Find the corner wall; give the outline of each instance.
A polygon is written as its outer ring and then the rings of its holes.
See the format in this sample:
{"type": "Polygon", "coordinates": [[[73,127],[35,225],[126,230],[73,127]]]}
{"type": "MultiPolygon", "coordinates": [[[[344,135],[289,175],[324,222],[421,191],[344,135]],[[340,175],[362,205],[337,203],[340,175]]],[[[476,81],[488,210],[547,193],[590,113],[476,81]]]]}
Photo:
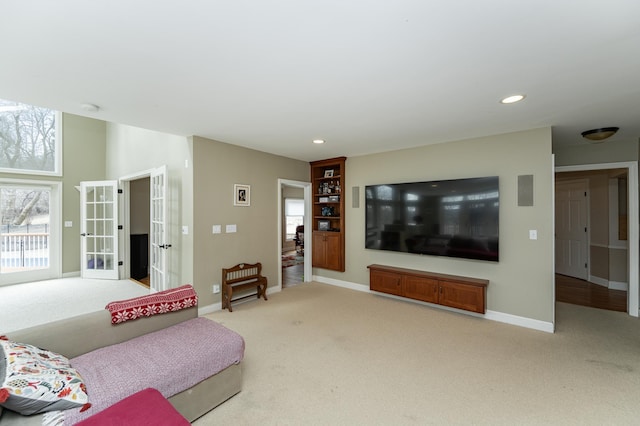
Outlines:
{"type": "Polygon", "coordinates": [[[198,292],[201,307],[221,302],[221,294],[212,294],[212,284],[221,282],[221,270],[243,262],[250,263],[262,262],[263,275],[267,277],[269,287],[277,286],[280,251],[278,244],[278,178],[309,182],[309,163],[194,136],[191,140],[194,163],[194,190],[193,194],[194,230],[194,286],[198,292]],[[233,206],[234,184],[250,184],[250,207],[233,206]],[[237,233],[225,233],[225,227],[232,224],[237,225],[237,233]],[[221,225],[223,233],[213,235],[212,225],[221,225]]]}
{"type": "Polygon", "coordinates": [[[314,268],[314,275],[325,278],[345,281],[369,287],[368,265],[373,263],[488,279],[490,283],[487,292],[487,310],[550,323],[554,323],[553,224],[553,175],[550,127],[534,130],[486,137],[371,155],[348,158],[346,164],[346,269],[344,273],[314,268]],[[462,178],[494,175],[500,177],[500,261],[496,263],[443,257],[386,252],[365,249],[365,185],[462,178]],[[534,207],[517,207],[517,175],[534,175],[534,207]],[[352,208],[352,187],[359,187],[359,208],[352,208]],[[532,228],[538,231],[538,240],[529,240],[529,232],[532,228]]]}
{"type": "Polygon", "coordinates": [[[170,269],[169,286],[173,287],[192,282],[193,236],[192,191],[192,163],[190,147],[187,137],[168,134],[125,125],[107,123],[106,132],[106,178],[115,180],[128,175],[132,175],[166,165],[168,177],[167,188],[168,194],[167,198],[169,214],[168,236],[171,247],[169,255],[170,269]],[[190,232],[184,236],[181,231],[182,226],[187,226],[190,232]]]}

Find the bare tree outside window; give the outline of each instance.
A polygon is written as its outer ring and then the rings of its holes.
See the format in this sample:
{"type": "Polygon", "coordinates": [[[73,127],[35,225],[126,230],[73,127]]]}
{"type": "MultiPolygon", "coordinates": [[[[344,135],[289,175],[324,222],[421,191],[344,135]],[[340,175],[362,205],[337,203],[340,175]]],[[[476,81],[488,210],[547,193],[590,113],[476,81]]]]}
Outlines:
{"type": "Polygon", "coordinates": [[[17,171],[56,172],[56,112],[49,109],[0,99],[0,168],[11,169],[17,171]]]}

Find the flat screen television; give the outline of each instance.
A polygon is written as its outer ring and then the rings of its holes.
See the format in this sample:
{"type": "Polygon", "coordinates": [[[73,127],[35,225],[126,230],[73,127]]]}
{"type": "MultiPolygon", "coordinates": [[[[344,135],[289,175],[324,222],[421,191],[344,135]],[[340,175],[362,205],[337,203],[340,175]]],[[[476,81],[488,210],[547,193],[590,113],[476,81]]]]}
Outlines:
{"type": "Polygon", "coordinates": [[[499,261],[499,178],[495,176],[485,177],[419,182],[386,184],[366,186],[366,237],[365,248],[371,249],[492,261],[499,261]]]}

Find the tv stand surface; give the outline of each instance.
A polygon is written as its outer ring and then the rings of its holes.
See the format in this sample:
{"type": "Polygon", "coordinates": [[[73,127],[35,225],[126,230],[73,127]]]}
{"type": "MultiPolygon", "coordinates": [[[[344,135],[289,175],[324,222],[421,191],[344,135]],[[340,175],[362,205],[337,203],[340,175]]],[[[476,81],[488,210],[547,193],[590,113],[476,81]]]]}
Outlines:
{"type": "Polygon", "coordinates": [[[484,314],[486,310],[486,290],[489,280],[408,269],[374,264],[368,266],[370,273],[370,290],[407,298],[474,312],[484,314]]]}

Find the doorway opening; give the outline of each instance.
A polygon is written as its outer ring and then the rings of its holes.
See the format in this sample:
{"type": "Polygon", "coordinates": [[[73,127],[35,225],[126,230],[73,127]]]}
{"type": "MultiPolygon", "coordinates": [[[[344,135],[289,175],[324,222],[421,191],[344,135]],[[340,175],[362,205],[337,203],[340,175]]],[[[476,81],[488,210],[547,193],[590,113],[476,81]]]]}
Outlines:
{"type": "Polygon", "coordinates": [[[278,225],[279,283],[280,289],[311,281],[311,243],[310,238],[311,220],[309,212],[311,212],[311,183],[278,179],[278,225]]]}
{"type": "Polygon", "coordinates": [[[637,162],[557,167],[555,177],[555,273],[555,301],[604,309],[627,312],[633,316],[638,316],[638,248],[630,241],[638,241],[637,162]]]}

